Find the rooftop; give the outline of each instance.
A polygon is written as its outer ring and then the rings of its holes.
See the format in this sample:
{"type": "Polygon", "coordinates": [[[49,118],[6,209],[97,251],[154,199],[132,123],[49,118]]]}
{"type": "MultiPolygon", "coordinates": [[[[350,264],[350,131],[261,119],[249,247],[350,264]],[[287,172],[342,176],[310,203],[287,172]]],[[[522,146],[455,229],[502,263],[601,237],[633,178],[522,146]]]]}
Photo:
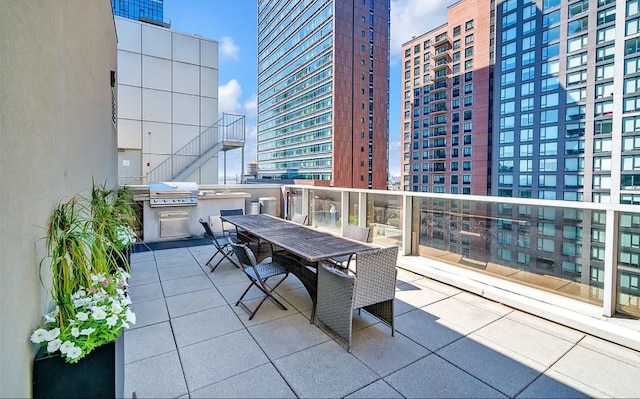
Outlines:
{"type": "MultiPolygon", "coordinates": [[[[312,302],[296,276],[291,276],[276,290],[289,310],[283,311],[268,300],[250,322],[244,308],[233,306],[250,281],[232,263],[222,263],[212,274],[204,264],[214,251],[213,245],[196,246],[132,253],[131,295],[138,322],[125,333],[125,397],[152,397],[470,397],[640,397],[640,353],[500,304],[399,268],[395,306],[396,334],[392,337],[389,329],[364,313],[354,316],[354,335],[350,354],[334,334],[309,322],[312,302]]],[[[398,263],[407,264],[407,257],[398,263]]]]}

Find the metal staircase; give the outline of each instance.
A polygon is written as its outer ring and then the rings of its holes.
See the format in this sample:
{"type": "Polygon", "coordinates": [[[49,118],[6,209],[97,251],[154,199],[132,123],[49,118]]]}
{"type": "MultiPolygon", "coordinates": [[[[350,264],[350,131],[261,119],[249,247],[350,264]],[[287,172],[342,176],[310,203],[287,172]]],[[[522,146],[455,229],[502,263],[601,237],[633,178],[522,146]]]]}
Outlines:
{"type": "MultiPolygon", "coordinates": [[[[198,136],[177,151],[147,174],[146,182],[182,181],[220,151],[226,151],[244,147],[245,137],[245,115],[228,114],[224,113],[222,118],[205,130],[198,136]]],[[[225,156],[225,171],[226,169],[226,154],[225,156]]]]}

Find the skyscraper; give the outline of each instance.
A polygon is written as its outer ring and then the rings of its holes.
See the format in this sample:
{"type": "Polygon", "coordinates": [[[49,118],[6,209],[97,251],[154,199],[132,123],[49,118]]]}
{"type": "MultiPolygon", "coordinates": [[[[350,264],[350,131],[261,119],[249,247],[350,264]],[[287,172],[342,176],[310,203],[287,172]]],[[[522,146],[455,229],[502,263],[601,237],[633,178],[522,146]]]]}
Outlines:
{"type": "Polygon", "coordinates": [[[278,0],[274,1],[258,0],[258,176],[264,179],[308,179],[323,184],[345,187],[385,189],[388,175],[389,36],[390,0],[340,0],[304,1],[278,0]]]}
{"type": "Polygon", "coordinates": [[[163,9],[163,0],[111,0],[112,8],[114,15],[133,20],[150,23],[157,25],[163,26],[168,28],[170,24],[164,20],[163,9]]]}
{"type": "Polygon", "coordinates": [[[490,23],[490,0],[465,0],[450,6],[446,23],[403,44],[401,127],[403,148],[401,152],[401,184],[403,190],[408,191],[484,195],[488,195],[490,90],[490,62],[492,57],[490,23]]]}

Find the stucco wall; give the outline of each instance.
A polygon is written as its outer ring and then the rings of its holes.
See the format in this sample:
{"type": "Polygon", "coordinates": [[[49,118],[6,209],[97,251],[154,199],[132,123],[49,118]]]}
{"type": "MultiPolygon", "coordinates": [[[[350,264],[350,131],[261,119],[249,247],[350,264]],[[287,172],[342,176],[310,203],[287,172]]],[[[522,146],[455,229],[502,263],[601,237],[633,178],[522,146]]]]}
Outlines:
{"type": "MultiPolygon", "coordinates": [[[[76,0],[2,0],[0,4],[0,142],[0,363],[0,397],[27,397],[31,395],[31,366],[36,347],[28,341],[32,330],[41,320],[41,314],[52,308],[46,289],[42,288],[38,275],[38,262],[45,255],[41,238],[49,215],[58,202],[80,192],[87,194],[93,180],[114,185],[117,180],[117,162],[116,129],[112,123],[110,71],[116,71],[116,34],[109,0],[90,1],[76,0]]],[[[51,278],[45,275],[45,286],[51,278]]]]}

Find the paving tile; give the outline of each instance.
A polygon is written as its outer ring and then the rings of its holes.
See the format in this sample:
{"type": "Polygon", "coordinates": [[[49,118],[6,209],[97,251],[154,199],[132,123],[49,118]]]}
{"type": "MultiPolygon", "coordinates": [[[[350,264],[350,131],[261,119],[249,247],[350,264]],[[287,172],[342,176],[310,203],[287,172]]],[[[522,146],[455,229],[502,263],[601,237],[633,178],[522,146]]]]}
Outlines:
{"type": "MultiPolygon", "coordinates": [[[[237,301],[241,296],[246,289],[251,283],[245,275],[240,275],[243,279],[236,283],[216,287],[227,303],[235,305],[237,301]]],[[[256,287],[254,285],[245,296],[244,299],[250,299],[262,297],[264,293],[256,287]]]]}
{"type": "Polygon", "coordinates": [[[198,265],[198,263],[194,257],[187,251],[184,255],[176,257],[164,258],[158,257],[156,262],[158,269],[177,267],[187,266],[192,265],[198,265]]]}
{"type": "Polygon", "coordinates": [[[610,396],[619,398],[624,397],[631,397],[636,398],[640,397],[640,368],[618,359],[577,345],[555,364],[550,369],[555,371],[605,393],[610,396]]]}
{"type": "Polygon", "coordinates": [[[609,396],[599,391],[552,370],[548,370],[545,374],[542,375],[517,396],[517,398],[529,398],[533,399],[542,398],[564,398],[568,399],[579,398],[608,398],[609,396]]]}
{"type": "Polygon", "coordinates": [[[179,349],[186,381],[191,392],[264,364],[268,363],[268,359],[246,330],[241,330],[179,349]]]}
{"type": "Polygon", "coordinates": [[[134,270],[132,266],[131,274],[130,272],[129,286],[133,287],[134,286],[159,282],[158,271],[154,263],[150,263],[148,267],[139,267],[134,270]]]}
{"type": "Polygon", "coordinates": [[[589,349],[607,356],[614,357],[616,359],[634,366],[640,368],[640,352],[596,337],[587,335],[586,337],[579,342],[579,346],[589,349]]]}
{"type": "Polygon", "coordinates": [[[196,264],[192,264],[187,266],[168,268],[164,268],[158,269],[159,276],[161,281],[165,281],[170,280],[187,277],[194,276],[203,275],[203,270],[196,264]]]}
{"type": "Polygon", "coordinates": [[[441,349],[436,352],[439,356],[484,382],[493,388],[510,397],[514,396],[520,392],[545,371],[545,367],[521,355],[498,346],[491,342],[477,336],[473,339],[465,337],[441,349]]]}
{"type": "Polygon", "coordinates": [[[132,304],[131,307],[136,316],[136,324],[131,325],[130,329],[138,328],[166,321],[169,319],[167,310],[165,300],[163,298],[132,304]]]}
{"type": "Polygon", "coordinates": [[[174,333],[177,346],[182,347],[223,335],[242,329],[243,325],[231,309],[227,305],[206,310],[171,319],[171,323],[174,333]]]}
{"type": "Polygon", "coordinates": [[[404,367],[429,354],[429,351],[401,334],[397,332],[392,337],[391,329],[382,323],[379,323],[372,326],[356,331],[352,333],[351,353],[377,374],[382,377],[399,370],[404,367]]]}
{"type": "Polygon", "coordinates": [[[155,255],[153,251],[145,251],[141,252],[132,252],[131,255],[131,265],[133,266],[134,264],[146,262],[155,262],[155,255]]]}
{"type": "Polygon", "coordinates": [[[307,290],[303,287],[297,289],[287,290],[281,290],[279,286],[276,292],[278,296],[283,298],[296,309],[299,311],[304,311],[313,309],[313,304],[312,300],[309,295],[307,290]]]}
{"type": "Polygon", "coordinates": [[[461,293],[455,296],[456,299],[473,305],[484,310],[503,316],[513,312],[513,309],[496,302],[487,299],[477,295],[469,292],[461,291],[461,293]]]}
{"type": "Polygon", "coordinates": [[[227,285],[236,284],[242,282],[246,282],[248,286],[250,281],[247,276],[243,273],[241,269],[235,267],[231,269],[227,270],[221,270],[222,264],[214,271],[210,273],[207,273],[207,275],[211,281],[216,287],[221,288],[227,285]]]}
{"type": "Polygon", "coordinates": [[[296,396],[271,363],[267,363],[245,372],[236,375],[198,390],[191,392],[191,398],[295,398],[296,396]]]}
{"type": "Polygon", "coordinates": [[[490,323],[500,318],[502,315],[457,299],[458,296],[454,296],[424,307],[422,309],[437,318],[438,323],[458,333],[465,335],[490,323]]]}
{"type": "Polygon", "coordinates": [[[225,306],[227,303],[218,291],[214,288],[201,290],[173,296],[166,298],[166,301],[170,317],[172,318],[181,316],[220,306],[225,306]]]}
{"type": "Polygon", "coordinates": [[[235,306],[235,302],[230,304],[231,307],[245,326],[248,327],[285,317],[298,313],[298,311],[292,306],[286,302],[283,302],[282,297],[277,299],[288,309],[286,310],[282,309],[269,299],[264,302],[252,320],[249,320],[250,315],[258,304],[261,299],[242,300],[250,310],[245,309],[242,305],[235,306]]]}
{"type": "Polygon", "coordinates": [[[502,318],[478,330],[469,336],[470,338],[477,336],[484,338],[494,343],[528,358],[547,367],[549,367],[574,346],[575,342],[571,342],[531,327],[531,326],[514,321],[506,318],[502,318]]]}
{"type": "Polygon", "coordinates": [[[463,292],[463,291],[455,287],[437,281],[429,278],[424,278],[415,281],[415,284],[429,288],[442,293],[448,296],[458,295],[463,292]]]}
{"type": "Polygon", "coordinates": [[[134,394],[140,398],[174,398],[188,393],[177,352],[173,351],[168,353],[149,358],[136,362],[125,365],[125,397],[130,398],[134,394]]]}
{"type": "Polygon", "coordinates": [[[417,309],[395,317],[396,332],[397,331],[418,343],[431,351],[435,351],[465,336],[465,335],[447,326],[445,322],[425,309],[417,309]]]}
{"type": "Polygon", "coordinates": [[[271,360],[277,359],[290,354],[330,340],[330,337],[312,324],[305,317],[300,314],[293,314],[293,315],[256,325],[248,328],[249,332],[271,360]]]}
{"type": "Polygon", "coordinates": [[[397,286],[395,294],[394,312],[396,316],[407,312],[447,298],[447,295],[442,293],[420,285],[412,283],[404,283],[397,286]]]}
{"type": "Polygon", "coordinates": [[[339,345],[332,340],[276,360],[273,363],[295,393],[299,398],[341,398],[364,387],[378,379],[377,375],[339,345]]]}
{"type": "Polygon", "coordinates": [[[576,343],[585,337],[584,333],[538,317],[532,315],[518,310],[515,310],[504,317],[510,319],[528,326],[571,342],[576,343]]]}
{"type": "Polygon", "coordinates": [[[159,250],[154,251],[157,260],[164,259],[169,259],[184,258],[190,256],[190,252],[188,247],[183,247],[179,248],[174,248],[159,250]]]}
{"type": "Polygon", "coordinates": [[[135,272],[141,271],[158,269],[157,268],[156,263],[154,258],[150,258],[152,259],[141,261],[135,261],[131,260],[130,267],[132,276],[135,272]]]}
{"type": "Polygon", "coordinates": [[[168,321],[159,323],[131,330],[125,331],[125,363],[127,364],[168,352],[176,352],[176,346],[171,326],[168,321]]]}
{"type": "Polygon", "coordinates": [[[432,354],[383,379],[406,398],[504,398],[504,395],[444,360],[436,355],[432,354]]]}
{"type": "Polygon", "coordinates": [[[133,303],[138,303],[151,300],[163,298],[163,293],[161,285],[159,282],[152,283],[134,286],[129,288],[129,294],[133,303]]]}
{"type": "Polygon", "coordinates": [[[165,297],[167,297],[207,289],[211,289],[212,285],[209,279],[203,275],[194,276],[171,280],[161,282],[163,288],[165,297]]]}
{"type": "Polygon", "coordinates": [[[378,398],[382,399],[386,398],[393,399],[399,398],[403,398],[403,396],[388,384],[382,380],[379,380],[345,397],[348,398],[378,398]]]}
{"type": "Polygon", "coordinates": [[[405,270],[401,268],[397,268],[397,283],[400,284],[410,282],[412,282],[423,279],[425,278],[422,276],[407,270],[405,270]]]}

